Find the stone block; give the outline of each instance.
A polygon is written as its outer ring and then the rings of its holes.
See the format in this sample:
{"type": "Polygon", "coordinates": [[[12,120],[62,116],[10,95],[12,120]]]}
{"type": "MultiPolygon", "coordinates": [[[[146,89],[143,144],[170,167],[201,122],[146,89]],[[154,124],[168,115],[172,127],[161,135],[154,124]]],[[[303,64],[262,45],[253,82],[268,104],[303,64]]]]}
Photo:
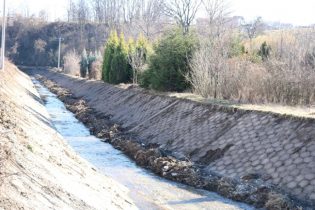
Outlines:
{"type": "Polygon", "coordinates": [[[293,189],[297,187],[297,183],[293,181],[292,181],[286,186],[290,189],[293,189]]]}
{"type": "Polygon", "coordinates": [[[298,185],[302,188],[305,188],[309,183],[309,181],[305,179],[301,181],[301,183],[300,181],[298,185]]]}

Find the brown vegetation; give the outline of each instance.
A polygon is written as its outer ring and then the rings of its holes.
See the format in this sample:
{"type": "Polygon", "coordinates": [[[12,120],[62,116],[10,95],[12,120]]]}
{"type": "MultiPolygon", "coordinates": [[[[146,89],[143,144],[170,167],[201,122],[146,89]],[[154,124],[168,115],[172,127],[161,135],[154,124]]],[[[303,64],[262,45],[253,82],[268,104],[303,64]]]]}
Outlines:
{"type": "Polygon", "coordinates": [[[96,60],[96,62],[93,62],[92,65],[91,70],[89,74],[89,79],[101,80],[102,78],[102,61],[100,60],[96,60]]]}
{"type": "Polygon", "coordinates": [[[67,75],[68,74],[76,76],[80,76],[80,58],[75,51],[71,51],[66,54],[64,58],[64,71],[67,75]]]}
{"type": "Polygon", "coordinates": [[[315,32],[314,28],[300,29],[292,29],[284,31],[266,32],[262,33],[262,26],[261,19],[257,19],[254,23],[244,25],[249,38],[237,43],[244,49],[235,49],[235,37],[240,35],[231,28],[228,28],[216,36],[210,33],[210,39],[207,41],[202,41],[200,47],[195,53],[190,65],[192,70],[187,77],[191,83],[194,92],[207,98],[222,99],[246,103],[274,103],[290,105],[313,105],[315,102],[315,61],[314,57],[315,41],[314,43],[315,32]]]}

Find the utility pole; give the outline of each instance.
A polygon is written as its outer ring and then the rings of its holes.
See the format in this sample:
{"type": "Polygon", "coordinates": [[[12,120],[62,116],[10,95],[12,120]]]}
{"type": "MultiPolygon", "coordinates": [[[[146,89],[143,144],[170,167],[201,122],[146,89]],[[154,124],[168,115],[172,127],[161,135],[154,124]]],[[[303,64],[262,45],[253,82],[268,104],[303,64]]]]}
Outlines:
{"type": "Polygon", "coordinates": [[[6,29],[6,0],[3,0],[3,13],[2,28],[2,32],[1,49],[1,69],[4,70],[5,62],[4,64],[5,60],[5,37],[6,31],[5,33],[6,29]]]}
{"type": "Polygon", "coordinates": [[[59,40],[59,44],[58,57],[58,69],[60,69],[60,65],[61,53],[61,43],[62,39],[60,35],[59,40]]]}

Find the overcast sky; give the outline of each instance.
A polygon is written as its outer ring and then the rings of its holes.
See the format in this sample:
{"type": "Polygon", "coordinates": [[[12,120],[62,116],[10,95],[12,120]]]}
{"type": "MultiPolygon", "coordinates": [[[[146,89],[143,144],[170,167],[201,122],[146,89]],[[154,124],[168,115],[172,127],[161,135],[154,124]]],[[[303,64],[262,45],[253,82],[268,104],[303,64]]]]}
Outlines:
{"type": "MultiPolygon", "coordinates": [[[[315,23],[315,0],[230,0],[231,10],[233,11],[233,15],[237,15],[242,16],[249,20],[259,16],[263,17],[264,20],[269,21],[279,21],[285,23],[291,23],[295,25],[307,25],[315,23]]],[[[49,14],[49,18],[53,20],[60,18],[65,18],[66,11],[67,5],[68,0],[7,0],[9,11],[12,10],[18,11],[24,13],[28,10],[30,14],[36,13],[37,15],[40,10],[47,10],[49,14]]]]}

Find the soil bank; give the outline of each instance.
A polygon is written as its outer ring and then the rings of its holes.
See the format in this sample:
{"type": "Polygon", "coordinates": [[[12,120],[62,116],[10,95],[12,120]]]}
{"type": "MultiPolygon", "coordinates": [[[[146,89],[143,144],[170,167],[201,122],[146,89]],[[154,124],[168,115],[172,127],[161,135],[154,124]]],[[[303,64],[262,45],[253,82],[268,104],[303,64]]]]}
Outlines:
{"type": "Polygon", "coordinates": [[[5,71],[0,71],[0,209],[93,209],[137,209],[128,195],[128,190],[110,178],[98,173],[94,167],[76,154],[65,142],[63,138],[58,134],[51,124],[49,116],[32,82],[28,76],[18,70],[14,65],[7,63],[5,71]]]}

